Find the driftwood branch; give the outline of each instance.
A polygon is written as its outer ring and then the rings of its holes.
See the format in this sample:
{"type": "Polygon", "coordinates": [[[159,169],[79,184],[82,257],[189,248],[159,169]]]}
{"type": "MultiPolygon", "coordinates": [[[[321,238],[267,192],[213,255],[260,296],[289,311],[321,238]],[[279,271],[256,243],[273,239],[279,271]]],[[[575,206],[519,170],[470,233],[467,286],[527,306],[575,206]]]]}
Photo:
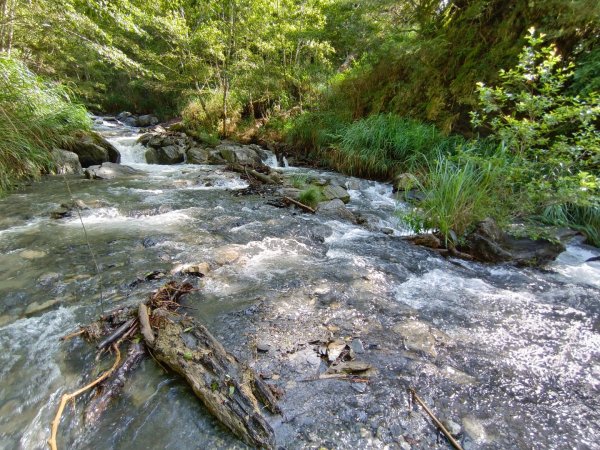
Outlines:
{"type": "Polygon", "coordinates": [[[134,308],[119,308],[83,329],[82,335],[97,341],[106,336],[96,347],[101,351],[110,346],[118,353],[114,366],[93,382],[71,394],[64,395],[52,425],[52,432],[49,442],[51,450],[57,450],[56,439],[59,423],[67,401],[98,385],[98,394],[88,405],[85,415],[87,424],[94,424],[109,405],[111,400],[121,392],[127,376],[138,367],[147,350],[159,365],[163,363],[182,376],[211,413],[240,438],[250,446],[264,448],[275,448],[274,433],[259,407],[259,401],[272,413],[282,413],[270,388],[250,367],[242,364],[221,345],[201,323],[177,312],[181,307],[179,301],[182,296],[194,290],[191,284],[181,284],[171,281],[160,288],[145,302],[134,308]],[[123,364],[119,367],[120,359],[119,344],[139,333],[144,341],[133,340],[123,364]]]}
{"type": "Polygon", "coordinates": [[[422,407],[442,433],[443,433],[450,442],[455,449],[459,450],[463,450],[461,446],[444,426],[436,417],[423,401],[417,394],[414,389],[410,388],[409,392],[412,396],[415,402],[416,402],[422,407]]]}
{"type": "Polygon", "coordinates": [[[140,303],[138,311],[138,317],[140,326],[140,330],[143,336],[145,341],[150,345],[154,344],[155,337],[151,327],[148,313],[148,309],[144,303],[140,303]]]}
{"type": "Polygon", "coordinates": [[[105,339],[98,344],[97,347],[98,350],[101,350],[107,347],[122,337],[128,332],[130,331],[135,322],[135,318],[128,320],[105,339]]]}
{"type": "Polygon", "coordinates": [[[290,203],[307,212],[314,214],[316,213],[316,210],[307,205],[304,204],[289,197],[285,196],[283,198],[284,202],[289,203],[290,203]]]}

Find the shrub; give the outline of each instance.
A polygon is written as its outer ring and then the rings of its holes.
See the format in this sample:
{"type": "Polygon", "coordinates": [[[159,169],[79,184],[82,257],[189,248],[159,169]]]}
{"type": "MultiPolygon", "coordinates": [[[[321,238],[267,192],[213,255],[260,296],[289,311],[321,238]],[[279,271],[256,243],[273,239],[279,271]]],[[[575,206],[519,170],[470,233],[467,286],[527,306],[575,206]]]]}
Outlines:
{"type": "Polygon", "coordinates": [[[528,44],[523,48],[517,65],[509,70],[499,72],[500,83],[492,88],[478,82],[479,108],[471,113],[472,123],[475,127],[488,129],[518,157],[535,163],[535,169],[531,174],[531,179],[522,182],[536,181],[536,191],[543,187],[553,196],[553,191],[568,184],[578,189],[577,177],[581,171],[594,172],[600,168],[600,135],[597,125],[600,115],[600,101],[596,92],[584,97],[565,95],[565,86],[573,76],[574,64],[562,65],[561,58],[554,45],[543,46],[543,35],[536,36],[535,30],[531,28],[526,38],[528,44]]]}
{"type": "Polygon", "coordinates": [[[82,106],[72,103],[66,90],[61,86],[49,84],[31,72],[19,61],[5,57],[0,58],[0,192],[4,192],[12,187],[17,182],[26,178],[35,178],[45,171],[50,171],[53,167],[51,151],[54,147],[61,147],[75,131],[88,130],[91,126],[91,121],[86,111],[82,106]]]}
{"type": "Polygon", "coordinates": [[[600,179],[597,174],[600,167],[600,133],[597,127],[600,119],[600,100],[597,92],[590,91],[581,96],[568,94],[566,87],[573,77],[575,69],[573,64],[563,65],[554,45],[543,46],[544,35],[536,36],[535,30],[531,28],[517,65],[508,71],[499,71],[500,84],[492,88],[478,83],[479,109],[471,113],[473,126],[490,130],[515,157],[508,177],[513,185],[513,189],[522,191],[528,199],[527,203],[543,222],[572,227],[585,233],[592,244],[600,245],[599,229],[600,179]]]}

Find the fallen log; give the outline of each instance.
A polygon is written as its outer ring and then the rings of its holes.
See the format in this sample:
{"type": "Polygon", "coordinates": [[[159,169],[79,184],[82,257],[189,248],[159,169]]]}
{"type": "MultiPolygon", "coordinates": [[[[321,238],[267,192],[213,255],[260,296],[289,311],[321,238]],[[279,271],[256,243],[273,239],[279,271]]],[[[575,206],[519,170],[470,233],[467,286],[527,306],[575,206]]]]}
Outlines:
{"type": "Polygon", "coordinates": [[[163,363],[182,376],[211,413],[248,445],[263,448],[275,448],[274,433],[259,407],[259,401],[272,413],[281,413],[270,387],[250,368],[242,364],[221,345],[202,324],[177,312],[181,306],[178,302],[182,296],[195,290],[190,283],[181,284],[171,281],[160,288],[145,302],[135,307],[119,308],[81,330],[88,339],[101,342],[96,346],[100,352],[110,346],[119,354],[119,344],[131,339],[125,361],[119,366],[119,357],[110,370],[88,386],[64,397],[52,426],[51,448],[55,450],[58,425],[67,400],[75,397],[97,385],[98,395],[92,399],[86,409],[85,416],[87,425],[93,425],[108,407],[112,399],[118,396],[122,390],[127,376],[137,368],[149,348],[152,355],[159,364],[163,363]]]}
{"type": "Polygon", "coordinates": [[[258,402],[259,398],[272,412],[279,412],[274,396],[251,369],[240,364],[233,355],[229,354],[204,326],[193,320],[167,310],[160,308],[152,312],[152,321],[156,323],[156,338],[153,344],[146,343],[151,349],[154,357],[182,376],[192,388],[197,397],[202,401],[210,412],[247,444],[256,447],[273,448],[275,444],[274,432],[262,414],[258,402]]]}
{"type": "Polygon", "coordinates": [[[228,167],[232,170],[239,173],[246,175],[248,177],[252,177],[260,181],[265,184],[279,184],[279,182],[269,175],[260,172],[247,165],[234,164],[230,164],[228,167]]]}

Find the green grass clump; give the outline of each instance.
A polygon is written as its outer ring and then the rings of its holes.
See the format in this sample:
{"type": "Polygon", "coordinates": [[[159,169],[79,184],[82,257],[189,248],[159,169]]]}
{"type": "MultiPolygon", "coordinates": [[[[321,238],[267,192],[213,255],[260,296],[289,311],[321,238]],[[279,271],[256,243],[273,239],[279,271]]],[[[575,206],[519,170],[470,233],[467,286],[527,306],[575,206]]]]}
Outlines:
{"type": "Polygon", "coordinates": [[[376,178],[390,178],[400,170],[414,170],[425,165],[439,154],[444,154],[452,151],[464,139],[457,137],[448,138],[433,126],[409,119],[402,118],[392,114],[371,115],[363,120],[356,121],[345,127],[338,133],[338,138],[330,157],[333,166],[338,170],[352,175],[376,178]]]}
{"type": "Polygon", "coordinates": [[[563,204],[556,204],[547,206],[541,214],[540,219],[542,222],[550,225],[569,227],[581,232],[585,235],[588,243],[600,248],[600,204],[594,204],[580,205],[572,203],[565,203],[563,204]]]}
{"type": "Polygon", "coordinates": [[[441,156],[429,165],[429,170],[420,183],[419,188],[425,197],[417,204],[418,208],[408,215],[407,223],[417,232],[429,229],[439,232],[444,238],[447,245],[455,245],[472,225],[493,213],[495,204],[498,200],[495,188],[497,175],[492,165],[482,166],[470,160],[463,162],[456,162],[441,156]]]}
{"type": "Polygon", "coordinates": [[[319,202],[323,200],[323,196],[321,190],[316,186],[311,186],[303,190],[299,195],[299,201],[304,204],[313,208],[315,208],[319,202]]]}
{"type": "Polygon", "coordinates": [[[294,175],[290,178],[290,182],[293,187],[297,189],[304,189],[308,183],[308,175],[297,174],[295,175],[294,175]]]}
{"type": "Polygon", "coordinates": [[[71,103],[66,89],[56,85],[51,85],[32,73],[19,61],[6,57],[0,57],[0,193],[4,193],[21,180],[38,177],[42,173],[53,169],[52,148],[63,146],[74,132],[82,130],[90,130],[91,121],[84,107],[71,103]]]}

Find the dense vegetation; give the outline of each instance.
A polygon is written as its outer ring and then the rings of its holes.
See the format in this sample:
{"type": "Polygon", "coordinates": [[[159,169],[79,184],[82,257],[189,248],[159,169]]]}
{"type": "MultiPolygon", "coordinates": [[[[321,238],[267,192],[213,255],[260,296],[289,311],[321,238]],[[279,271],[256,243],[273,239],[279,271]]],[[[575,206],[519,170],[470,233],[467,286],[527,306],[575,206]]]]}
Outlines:
{"type": "MultiPolygon", "coordinates": [[[[206,141],[232,135],[247,139],[284,139],[290,148],[336,169],[356,175],[391,180],[399,173],[410,172],[421,195],[414,211],[406,218],[415,230],[436,229],[453,246],[479,219],[489,215],[506,224],[516,220],[568,225],[582,230],[596,246],[600,244],[599,155],[599,124],[600,51],[597,44],[600,25],[600,7],[597,1],[437,0],[394,1],[390,0],[209,0],[205,1],[79,0],[0,0],[0,48],[3,74],[0,111],[11,118],[3,121],[1,156],[3,189],[22,175],[48,169],[47,150],[75,128],[90,126],[79,107],[70,105],[63,89],[39,79],[25,68],[63,85],[92,111],[154,113],[165,119],[181,115],[185,131],[206,141]]],[[[316,194],[308,192],[306,201],[314,203],[316,194]]]]}
{"type": "Polygon", "coordinates": [[[73,104],[63,88],[46,83],[27,69],[23,64],[15,60],[0,56],[0,193],[10,188],[18,181],[28,177],[51,171],[54,166],[50,151],[55,147],[61,147],[67,144],[71,134],[77,131],[89,129],[91,121],[84,107],[73,104]]]}

